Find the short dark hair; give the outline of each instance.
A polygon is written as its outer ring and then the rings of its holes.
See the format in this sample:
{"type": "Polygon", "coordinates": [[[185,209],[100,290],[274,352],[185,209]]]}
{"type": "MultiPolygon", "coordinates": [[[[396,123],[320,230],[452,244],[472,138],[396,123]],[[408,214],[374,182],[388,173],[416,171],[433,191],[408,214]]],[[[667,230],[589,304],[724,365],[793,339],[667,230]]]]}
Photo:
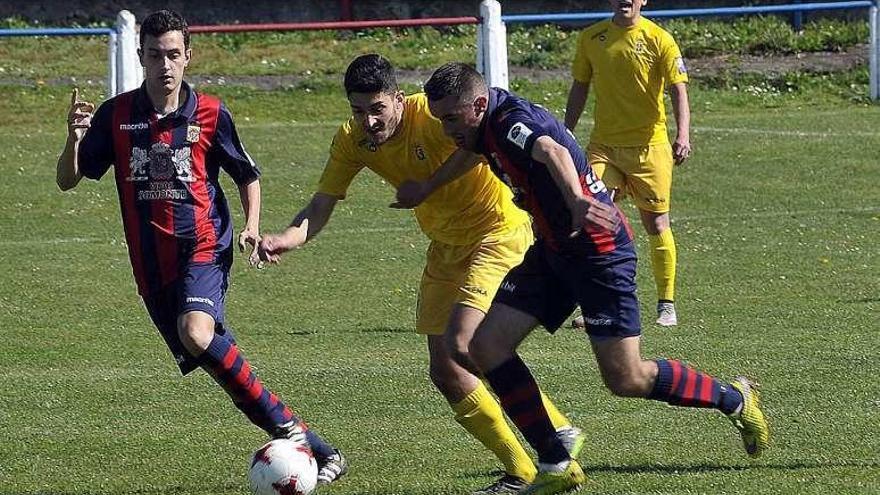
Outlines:
{"type": "Polygon", "coordinates": [[[437,101],[451,95],[459,98],[485,92],[487,88],[486,83],[481,74],[468,64],[457,62],[449,62],[436,69],[424,86],[425,93],[430,101],[437,101]]]}
{"type": "Polygon", "coordinates": [[[369,94],[378,92],[391,93],[398,91],[398,84],[394,67],[387,59],[377,54],[367,54],[356,57],[349,65],[344,76],[344,86],[347,94],[356,93],[365,93],[369,94]]]}
{"type": "Polygon", "coordinates": [[[143,46],[145,36],[149,35],[154,37],[158,37],[165,33],[172,31],[181,31],[183,35],[185,49],[189,49],[190,43],[190,39],[188,25],[185,19],[178,13],[172,10],[159,10],[148,15],[141,24],[139,36],[140,45],[143,46]]]}

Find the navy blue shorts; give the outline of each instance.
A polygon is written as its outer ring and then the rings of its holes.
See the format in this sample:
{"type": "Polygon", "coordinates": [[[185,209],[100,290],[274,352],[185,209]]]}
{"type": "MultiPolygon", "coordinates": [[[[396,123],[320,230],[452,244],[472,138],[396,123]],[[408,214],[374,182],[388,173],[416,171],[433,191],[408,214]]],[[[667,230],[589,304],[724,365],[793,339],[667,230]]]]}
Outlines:
{"type": "MultiPolygon", "coordinates": [[[[177,322],[179,316],[192,311],[201,311],[209,314],[215,319],[215,332],[222,335],[229,331],[224,325],[224,312],[225,294],[228,287],[229,273],[230,266],[214,264],[190,264],[185,267],[177,280],[143,299],[151,318],[168,346],[181,371],[185,375],[199,366],[198,360],[185,349],[179,338],[177,322]]],[[[228,336],[232,338],[231,331],[228,336]]]]}
{"type": "Polygon", "coordinates": [[[595,338],[610,337],[628,337],[640,335],[641,327],[635,280],[636,268],[636,257],[632,243],[619,247],[611,253],[600,255],[574,255],[562,254],[549,249],[540,238],[527,252],[522,263],[510,271],[502,283],[493,302],[501,303],[532,315],[551,333],[556,331],[579,304],[582,309],[588,335],[595,338]]]}

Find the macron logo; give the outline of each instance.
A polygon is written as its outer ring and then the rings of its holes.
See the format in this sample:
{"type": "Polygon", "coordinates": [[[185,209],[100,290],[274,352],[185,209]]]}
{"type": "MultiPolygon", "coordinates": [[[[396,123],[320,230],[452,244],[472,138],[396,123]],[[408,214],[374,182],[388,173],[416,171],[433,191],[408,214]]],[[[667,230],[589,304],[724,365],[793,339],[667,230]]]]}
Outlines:
{"type": "Polygon", "coordinates": [[[145,122],[139,122],[141,123],[129,124],[119,124],[119,130],[127,131],[144,130],[149,129],[149,124],[145,122]]]}
{"type": "Polygon", "coordinates": [[[214,307],[214,302],[210,299],[202,297],[187,297],[186,300],[187,303],[203,303],[208,305],[212,307],[214,307]]]}

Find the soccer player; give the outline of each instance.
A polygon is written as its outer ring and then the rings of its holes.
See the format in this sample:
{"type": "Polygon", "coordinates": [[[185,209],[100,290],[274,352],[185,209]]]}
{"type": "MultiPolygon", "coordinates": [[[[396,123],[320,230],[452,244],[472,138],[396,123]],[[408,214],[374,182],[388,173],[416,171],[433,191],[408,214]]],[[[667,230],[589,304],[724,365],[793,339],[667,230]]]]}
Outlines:
{"type": "Polygon", "coordinates": [[[223,168],[237,184],[247,223],[237,238],[240,249],[259,242],[261,192],[258,167],[244,150],[229,112],[219,99],[194,91],[182,78],[192,56],[187,23],[176,11],[160,10],[147,16],[141,25],[139,57],[146,77],[142,87],[107,100],[94,113],[95,105],[79,100],[76,88],[72,93],[66,145],[57,163],[57,184],[63,191],[75,187],[83,176],[97,180],[113,165],[128,249],[138,291],[150,315],[184,376],[200,366],[221,386],[250,421],[272,436],[308,440],[319,464],[321,480],[331,482],[346,470],[343,456],[301,421],[277,396],[263,386],[240,351],[224,321],[224,303],[233,256],[231,215],[217,176],[223,168]]]}
{"type": "MultiPolygon", "coordinates": [[[[325,227],[338,201],[344,198],[353,179],[366,167],[400,189],[426,179],[448,159],[472,162],[473,168],[458,181],[443,188],[414,211],[421,230],[431,239],[419,291],[416,331],[427,336],[430,379],[452,407],[457,423],[494,453],[504,466],[504,476],[475,494],[516,493],[533,480],[537,468],[508,425],[497,402],[484,385],[466,351],[474,331],[483,318],[504,275],[521,261],[533,238],[528,216],[514,205],[511,193],[474,154],[456,150],[456,144],[444,135],[441,124],[430,115],[424,93],[405,96],[398,86],[392,63],[380,55],[370,54],[355,58],[345,72],[344,85],[353,115],[337,131],[316,193],[283,233],[264,236],[260,244],[261,258],[276,263],[282,253],[302,246],[325,227]]],[[[575,454],[582,444],[582,435],[544,398],[556,433],[575,454]]]]}
{"type": "MultiPolygon", "coordinates": [[[[431,113],[443,123],[444,130],[463,149],[485,155],[494,171],[516,189],[538,229],[538,240],[528,251],[522,264],[510,271],[469,345],[470,354],[498,396],[503,408],[539,455],[539,474],[524,494],[553,494],[575,488],[586,480],[580,465],[565,450],[547,416],[535,378],[516,352],[518,345],[539,323],[553,333],[578,304],[582,308],[592,349],[605,384],[615,396],[648,398],[682,406],[714,408],[728,415],[741,434],[748,455],[759,457],[769,445],[769,428],[759,407],[757,390],[743,377],[729,384],[670,359],[642,360],[640,350],[640,324],[635,282],[636,257],[628,224],[609,196],[604,183],[596,177],[572,134],[546,110],[502,89],[490,88],[473,68],[461,63],[449,63],[436,70],[424,86],[431,113]]],[[[469,171],[472,162],[448,162],[425,182],[410,187],[398,201],[410,207],[431,199],[440,186],[469,171]]]]}
{"type": "MultiPolygon", "coordinates": [[[[690,115],[686,83],[688,78],[680,50],[670,34],[639,14],[647,0],[609,0],[614,14],[611,19],[594,24],[580,34],[572,70],[573,78],[565,113],[565,126],[574,131],[583,111],[591,83],[595,89],[596,101],[594,124],[587,151],[588,160],[596,174],[608,187],[632,196],[649,239],[650,253],[658,300],[656,323],[662,326],[677,325],[675,306],[676,247],[669,218],[673,163],[678,166],[687,159],[691,150],[689,135],[690,115]],[[677,126],[677,136],[671,147],[667,135],[664,93],[668,89],[677,126]]],[[[583,318],[574,320],[574,326],[583,326],[583,318]]]]}

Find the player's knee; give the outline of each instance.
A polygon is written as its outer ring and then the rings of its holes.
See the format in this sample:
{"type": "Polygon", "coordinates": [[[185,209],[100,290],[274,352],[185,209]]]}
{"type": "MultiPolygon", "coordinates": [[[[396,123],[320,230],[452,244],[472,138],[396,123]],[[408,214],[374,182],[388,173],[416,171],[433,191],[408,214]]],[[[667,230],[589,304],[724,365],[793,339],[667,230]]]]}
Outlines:
{"type": "Polygon", "coordinates": [[[443,341],[447,352],[453,361],[466,368],[467,368],[471,360],[469,353],[469,346],[468,342],[464,342],[459,339],[448,337],[443,341]]]}
{"type": "Polygon", "coordinates": [[[431,362],[429,369],[429,376],[431,381],[434,385],[444,396],[456,386],[457,380],[451,366],[443,363],[431,362]]]}
{"type": "Polygon", "coordinates": [[[481,334],[477,332],[468,344],[467,351],[470,358],[481,368],[490,359],[493,348],[491,344],[490,339],[486,338],[485,334],[481,334]]]}
{"type": "Polygon", "coordinates": [[[197,356],[204,352],[209,346],[214,335],[214,329],[213,322],[206,321],[204,318],[200,318],[193,313],[187,313],[178,318],[178,336],[185,349],[192,355],[197,356]]]}
{"type": "Polygon", "coordinates": [[[623,372],[608,373],[603,376],[605,385],[612,394],[619,397],[643,397],[647,395],[647,390],[648,382],[635,373],[623,372]]]}

